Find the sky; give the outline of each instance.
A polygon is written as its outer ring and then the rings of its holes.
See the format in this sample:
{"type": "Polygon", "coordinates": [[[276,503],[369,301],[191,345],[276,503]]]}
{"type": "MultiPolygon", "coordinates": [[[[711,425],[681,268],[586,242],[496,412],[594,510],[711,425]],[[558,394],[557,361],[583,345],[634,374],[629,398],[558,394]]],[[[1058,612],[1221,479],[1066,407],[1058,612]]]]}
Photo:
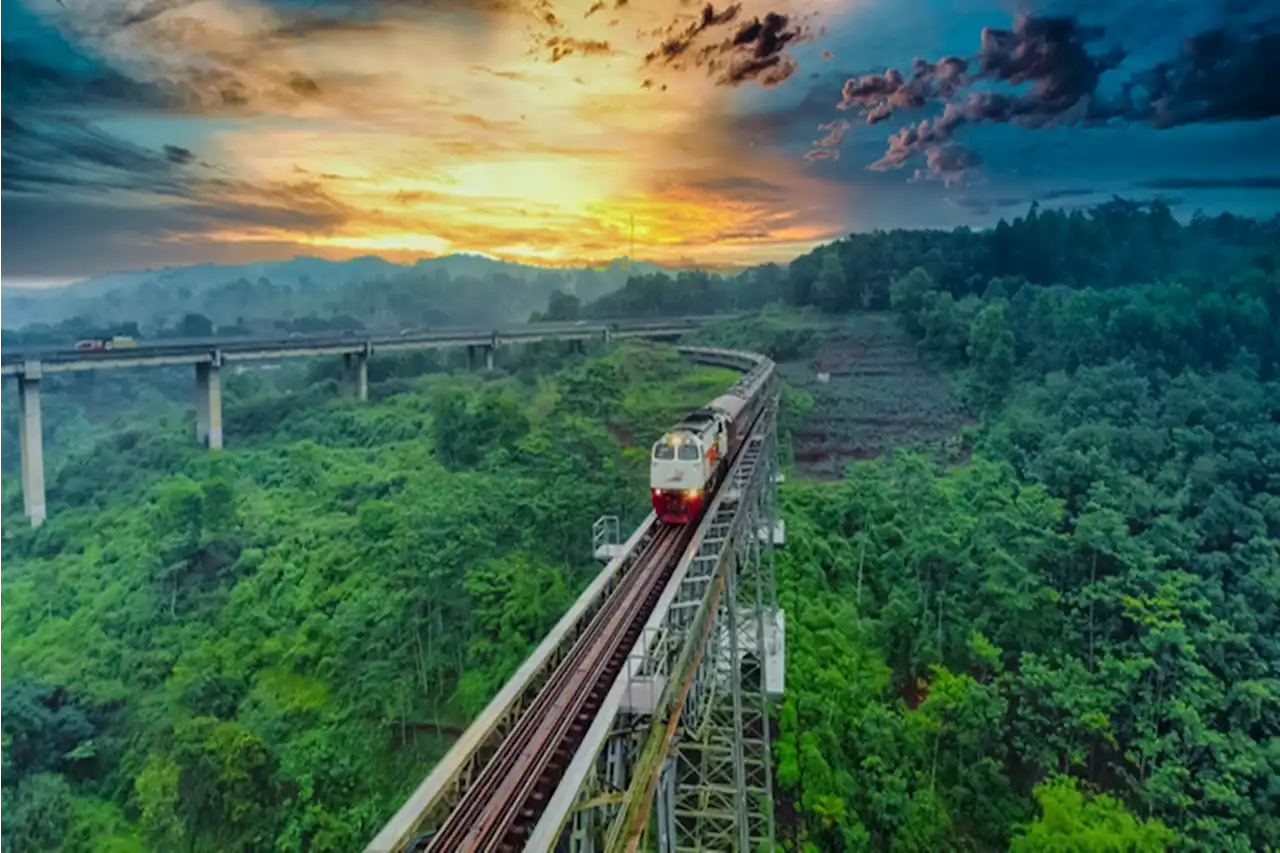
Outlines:
{"type": "Polygon", "coordinates": [[[630,255],[668,265],[722,268],[783,260],[850,232],[905,227],[987,227],[1038,202],[1045,207],[1087,206],[1115,195],[1165,199],[1184,217],[1194,210],[1264,216],[1280,210],[1280,0],[746,0],[709,4],[666,0],[2,0],[3,118],[0,273],[6,282],[57,280],[170,265],[377,254],[395,262],[462,251],[546,265],[582,265],[630,255]]]}

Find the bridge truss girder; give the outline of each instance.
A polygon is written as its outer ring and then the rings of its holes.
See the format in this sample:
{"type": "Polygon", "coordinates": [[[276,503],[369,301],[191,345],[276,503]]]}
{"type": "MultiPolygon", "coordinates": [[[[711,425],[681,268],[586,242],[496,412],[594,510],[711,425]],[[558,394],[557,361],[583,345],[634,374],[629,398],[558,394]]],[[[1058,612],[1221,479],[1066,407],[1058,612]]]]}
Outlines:
{"type": "Polygon", "coordinates": [[[588,853],[643,847],[661,852],[772,850],[774,827],[769,704],[782,694],[782,622],[776,599],[774,530],[777,514],[776,400],[771,402],[746,444],[721,499],[712,505],[687,571],[672,578],[669,604],[656,612],[613,691],[621,697],[620,707],[592,762],[578,778],[568,773],[561,784],[577,788],[567,820],[550,807],[531,838],[528,849],[588,853]]]}

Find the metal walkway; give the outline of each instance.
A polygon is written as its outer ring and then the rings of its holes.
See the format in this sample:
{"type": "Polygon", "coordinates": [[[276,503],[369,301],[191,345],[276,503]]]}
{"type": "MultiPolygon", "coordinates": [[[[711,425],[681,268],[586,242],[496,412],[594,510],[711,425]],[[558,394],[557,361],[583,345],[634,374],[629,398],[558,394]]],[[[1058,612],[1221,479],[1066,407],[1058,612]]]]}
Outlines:
{"type": "Polygon", "coordinates": [[[662,525],[651,514],[626,542],[604,550],[599,542],[618,539],[607,520],[597,524],[592,547],[610,560],[602,572],[368,847],[366,853],[481,850],[587,851],[636,849],[644,836],[659,851],[755,850],[775,837],[768,707],[784,690],[785,624],[775,599],[774,548],[782,543],[777,511],[776,389],[772,362],[757,354],[699,348],[680,348],[693,361],[736,368],[753,377],[769,371],[761,390],[767,401],[698,527],[662,525]]]}

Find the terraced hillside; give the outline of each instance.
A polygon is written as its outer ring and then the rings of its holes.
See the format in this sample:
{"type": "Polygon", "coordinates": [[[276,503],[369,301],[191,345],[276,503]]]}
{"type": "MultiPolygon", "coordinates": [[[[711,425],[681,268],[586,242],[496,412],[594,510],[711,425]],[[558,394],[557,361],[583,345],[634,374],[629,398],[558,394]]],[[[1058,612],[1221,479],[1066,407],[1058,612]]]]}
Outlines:
{"type": "Polygon", "coordinates": [[[948,380],[920,360],[914,343],[887,314],[853,315],[844,326],[827,334],[822,348],[810,359],[782,363],[781,369],[791,383],[812,395],[815,405],[806,420],[793,433],[796,467],[806,475],[825,479],[841,477],[847,462],[876,457],[897,445],[940,442],[956,437],[970,417],[951,392],[948,380]],[[818,375],[828,373],[829,379],[822,383],[818,375]]]}

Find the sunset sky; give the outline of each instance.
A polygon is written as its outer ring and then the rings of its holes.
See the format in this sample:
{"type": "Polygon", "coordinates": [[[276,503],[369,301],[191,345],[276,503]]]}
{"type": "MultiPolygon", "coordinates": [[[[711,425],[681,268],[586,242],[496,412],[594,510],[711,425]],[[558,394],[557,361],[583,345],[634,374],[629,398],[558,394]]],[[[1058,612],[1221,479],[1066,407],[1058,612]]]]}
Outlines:
{"type": "Polygon", "coordinates": [[[6,280],[78,277],[118,270],[202,262],[234,263],[307,254],[335,258],[374,254],[398,261],[465,250],[534,263],[579,264],[628,255],[633,220],[636,257],[661,263],[729,266],[784,259],[849,231],[912,226],[985,226],[1038,200],[1045,206],[1086,205],[1110,197],[1167,198],[1182,215],[1195,208],[1263,215],[1280,211],[1280,103],[1277,98],[1280,2],[1165,0],[1010,2],[1003,0],[745,0],[739,5],[651,0],[3,0],[3,275],[6,280]]]}

